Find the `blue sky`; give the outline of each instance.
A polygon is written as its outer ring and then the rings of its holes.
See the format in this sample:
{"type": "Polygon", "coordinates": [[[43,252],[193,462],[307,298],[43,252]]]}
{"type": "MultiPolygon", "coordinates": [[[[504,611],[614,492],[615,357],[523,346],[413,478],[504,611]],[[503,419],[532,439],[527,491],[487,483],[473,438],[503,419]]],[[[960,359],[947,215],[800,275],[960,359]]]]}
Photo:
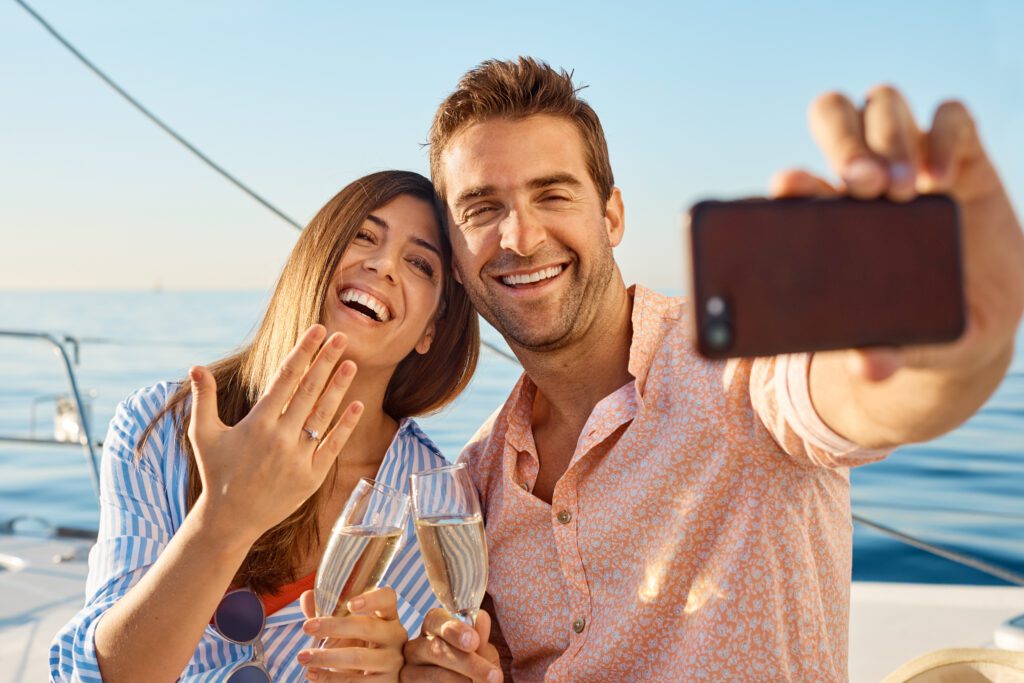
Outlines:
{"type": "MultiPolygon", "coordinates": [[[[627,204],[627,236],[617,255],[627,280],[667,289],[683,286],[680,214],[698,198],[763,194],[773,170],[793,165],[825,170],[806,129],[806,107],[815,94],[834,88],[859,97],[873,84],[890,81],[905,90],[920,121],[946,97],[959,96],[971,106],[1018,209],[1024,197],[1024,48],[1020,48],[1024,2],[891,2],[545,3],[158,2],[33,0],[32,5],[101,68],[210,156],[303,223],[341,186],[364,173],[389,167],[428,171],[423,141],[434,109],[464,71],[485,58],[529,54],[572,70],[605,125],[616,179],[627,204]]],[[[0,289],[269,288],[296,237],[295,231],[206,168],[103,85],[13,2],[2,2],[0,14],[0,289]]]]}

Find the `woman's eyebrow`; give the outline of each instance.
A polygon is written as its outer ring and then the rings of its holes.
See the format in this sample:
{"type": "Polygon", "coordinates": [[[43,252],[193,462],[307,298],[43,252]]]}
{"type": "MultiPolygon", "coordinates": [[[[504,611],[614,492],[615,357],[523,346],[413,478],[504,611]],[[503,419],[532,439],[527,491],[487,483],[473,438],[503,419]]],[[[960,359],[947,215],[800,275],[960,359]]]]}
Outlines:
{"type": "MultiPolygon", "coordinates": [[[[439,248],[430,242],[422,238],[413,235],[408,238],[408,241],[431,251],[436,254],[439,259],[443,261],[443,258],[439,248]]],[[[383,219],[373,214],[369,214],[366,218],[384,230],[390,230],[389,224],[383,219]]]]}

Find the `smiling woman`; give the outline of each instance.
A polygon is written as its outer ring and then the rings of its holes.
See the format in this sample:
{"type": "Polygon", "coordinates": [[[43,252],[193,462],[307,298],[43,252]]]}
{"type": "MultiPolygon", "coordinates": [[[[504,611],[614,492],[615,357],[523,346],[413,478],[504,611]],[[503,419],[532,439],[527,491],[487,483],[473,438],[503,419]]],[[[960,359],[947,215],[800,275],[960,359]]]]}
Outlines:
{"type": "Polygon", "coordinates": [[[430,182],[416,173],[389,171],[366,176],[343,189],[318,212],[295,245],[253,342],[209,368],[192,368],[189,381],[163,383],[138,391],[120,405],[104,443],[100,537],[91,556],[86,605],[58,635],[51,649],[51,677],[56,680],[245,680],[257,668],[266,680],[298,680],[304,667],[346,669],[345,662],[359,661],[358,670],[397,676],[406,635],[417,632],[425,612],[435,604],[410,526],[383,582],[389,588],[365,594],[363,608],[346,617],[322,617],[304,622],[300,595],[311,587],[331,527],[356,483],[365,476],[407,492],[409,474],[445,464],[441,453],[410,417],[438,410],[462,392],[475,368],[479,344],[477,320],[462,286],[450,279],[451,253],[430,182]],[[230,637],[210,621],[241,588],[258,596],[265,616],[245,638],[230,637]],[[312,649],[311,633],[319,640],[345,634],[368,646],[312,649]]]}

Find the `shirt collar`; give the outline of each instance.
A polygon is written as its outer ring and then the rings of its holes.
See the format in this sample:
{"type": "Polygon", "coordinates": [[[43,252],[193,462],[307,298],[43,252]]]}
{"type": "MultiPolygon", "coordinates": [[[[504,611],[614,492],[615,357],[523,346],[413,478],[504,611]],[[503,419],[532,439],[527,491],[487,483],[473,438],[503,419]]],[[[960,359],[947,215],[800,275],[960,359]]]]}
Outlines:
{"type": "MultiPolygon", "coordinates": [[[[631,317],[632,329],[628,366],[629,372],[635,379],[636,399],[641,404],[647,379],[661,335],[660,329],[666,320],[677,321],[682,318],[682,308],[679,301],[653,291],[639,284],[635,284],[626,291],[633,300],[631,317]]],[[[524,372],[510,394],[511,400],[508,413],[509,425],[505,438],[510,446],[518,451],[533,451],[532,426],[532,409],[537,386],[524,372]]]]}

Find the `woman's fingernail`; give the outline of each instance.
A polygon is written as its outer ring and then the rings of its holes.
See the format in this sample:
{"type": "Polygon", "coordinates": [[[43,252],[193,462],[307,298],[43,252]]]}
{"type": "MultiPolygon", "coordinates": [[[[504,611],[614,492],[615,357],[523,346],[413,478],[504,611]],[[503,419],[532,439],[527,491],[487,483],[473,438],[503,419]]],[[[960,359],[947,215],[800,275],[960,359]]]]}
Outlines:
{"type": "Polygon", "coordinates": [[[365,605],[365,601],[362,597],[358,597],[349,601],[348,608],[350,612],[355,611],[362,609],[365,605]]]}
{"type": "Polygon", "coordinates": [[[498,670],[492,670],[488,675],[487,679],[489,683],[498,683],[500,679],[500,674],[498,670]]]}
{"type": "Polygon", "coordinates": [[[468,648],[472,647],[473,637],[472,633],[468,633],[463,634],[460,640],[463,647],[468,648]]]}
{"type": "Polygon", "coordinates": [[[318,631],[320,627],[320,621],[313,619],[305,622],[303,626],[303,630],[308,633],[314,633],[318,631]]]}
{"type": "Polygon", "coordinates": [[[316,671],[307,670],[306,673],[306,678],[309,680],[317,680],[319,675],[316,671]]]}
{"type": "Polygon", "coordinates": [[[305,651],[301,651],[297,656],[298,662],[304,666],[310,663],[313,657],[311,652],[305,651]]]}

